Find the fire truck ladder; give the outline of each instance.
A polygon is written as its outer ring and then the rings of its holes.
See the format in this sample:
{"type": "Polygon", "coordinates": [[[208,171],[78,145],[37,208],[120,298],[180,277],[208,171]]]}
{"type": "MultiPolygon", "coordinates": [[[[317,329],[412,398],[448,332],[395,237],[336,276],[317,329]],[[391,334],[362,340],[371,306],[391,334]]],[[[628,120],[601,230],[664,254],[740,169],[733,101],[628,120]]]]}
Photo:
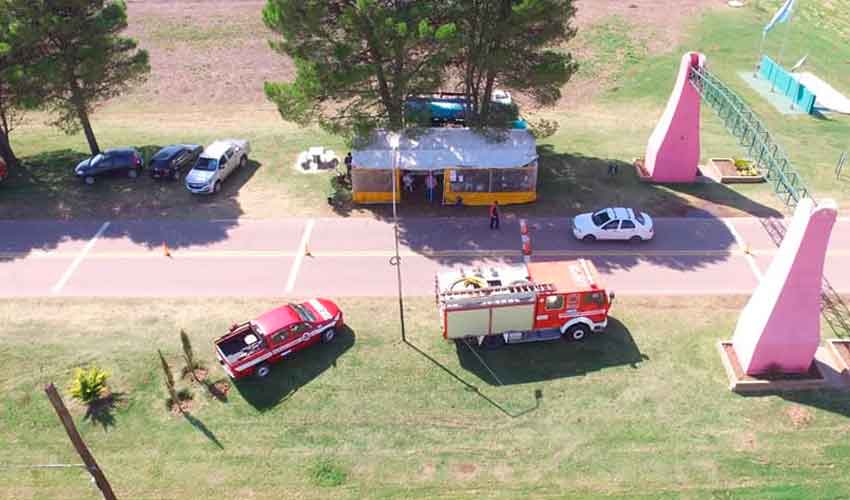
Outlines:
{"type": "Polygon", "coordinates": [[[441,292],[439,295],[440,300],[446,303],[456,304],[475,303],[481,302],[483,299],[496,298],[507,301],[512,300],[526,300],[541,292],[549,292],[555,290],[555,286],[550,283],[523,283],[514,285],[480,288],[475,288],[452,291],[441,292]]]}

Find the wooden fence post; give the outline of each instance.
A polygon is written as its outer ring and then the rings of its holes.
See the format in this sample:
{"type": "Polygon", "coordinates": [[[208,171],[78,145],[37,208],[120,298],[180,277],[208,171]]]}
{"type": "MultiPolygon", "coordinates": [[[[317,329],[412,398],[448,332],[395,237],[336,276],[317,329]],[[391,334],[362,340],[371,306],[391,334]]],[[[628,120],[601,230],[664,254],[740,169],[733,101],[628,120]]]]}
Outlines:
{"type": "Polygon", "coordinates": [[[87,469],[93,477],[96,484],[102,493],[105,500],[117,500],[108,481],[96,462],[77,430],[72,418],[64,404],[62,399],[54,385],[51,383],[46,385],[44,389],[47,396],[55,410],[71,441],[77,452],[83,461],[87,469]]]}

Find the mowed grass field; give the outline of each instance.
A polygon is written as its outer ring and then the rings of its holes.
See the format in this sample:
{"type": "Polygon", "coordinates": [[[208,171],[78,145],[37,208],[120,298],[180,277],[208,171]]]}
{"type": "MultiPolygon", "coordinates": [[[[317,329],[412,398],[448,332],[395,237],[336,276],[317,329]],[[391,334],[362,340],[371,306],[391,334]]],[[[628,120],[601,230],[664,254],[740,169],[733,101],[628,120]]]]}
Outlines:
{"type": "MultiPolygon", "coordinates": [[[[317,346],[275,366],[269,381],[244,383],[230,389],[226,403],[217,401],[196,385],[189,418],[165,410],[166,393],[156,349],[163,350],[176,373],[182,368],[178,331],[185,328],[215,382],[225,376],[215,363],[210,342],[233,322],[258,314],[284,299],[253,301],[238,299],[146,301],[138,300],[10,300],[0,303],[0,352],[3,358],[0,448],[5,451],[0,470],[0,498],[98,498],[85,472],[77,468],[39,469],[28,466],[79,462],[42,390],[43,383],[57,383],[82,433],[120,498],[515,498],[538,497],[746,498],[847,498],[850,488],[844,465],[850,455],[847,438],[850,403],[845,395],[829,392],[744,398],[730,393],[715,343],[731,335],[743,298],[636,299],[618,299],[608,331],[577,344],[564,341],[514,346],[480,353],[492,373],[466,348],[442,341],[432,300],[419,299],[406,302],[408,338],[413,347],[399,340],[396,303],[393,299],[340,299],[350,328],[331,344],[317,346]],[[109,389],[119,396],[115,408],[97,423],[84,419],[85,409],[70,399],[66,387],[74,368],[93,364],[110,371],[109,389]]],[[[177,386],[194,387],[184,379],[177,386]]]]}
{"type": "MultiPolygon", "coordinates": [[[[262,2],[244,2],[231,12],[213,1],[207,13],[170,4],[162,10],[141,4],[130,7],[130,33],[151,50],[154,70],[148,84],[108,104],[94,115],[94,125],[102,147],[134,145],[150,156],[158,146],[182,142],[207,143],[216,138],[237,137],[251,139],[255,151],[251,167],[229,182],[221,196],[202,199],[190,196],[179,183],[155,183],[150,180],[107,179],[92,188],[73,180],[72,167],[87,151],[82,135],[66,136],[44,125],[45,117],[33,116],[13,136],[13,142],[27,168],[15,173],[0,193],[1,217],[250,217],[383,214],[383,208],[328,207],[331,174],[306,175],[293,168],[298,153],[317,144],[345,154],[344,142],[315,129],[286,124],[261,94],[263,80],[289,78],[292,69],[284,59],[271,53],[265,42],[269,36],[258,19],[262,2]],[[245,67],[237,73],[228,72],[208,58],[212,53],[245,67]],[[178,62],[197,59],[197,68],[189,71],[178,62]]],[[[682,52],[697,49],[707,54],[710,68],[747,99],[764,119],[816,195],[846,201],[846,178],[836,180],[831,173],[841,151],[849,149],[850,118],[831,115],[824,119],[779,114],[736,75],[754,66],[761,29],[779,2],[753,2],[743,9],[718,8],[677,21],[676,30],[683,31],[674,48],[657,46],[667,25],[642,23],[624,16],[596,17],[581,27],[575,44],[582,66],[560,104],[541,115],[559,122],[559,132],[541,141],[540,201],[532,206],[511,209],[522,215],[570,214],[609,204],[630,204],[654,208],[656,215],[686,215],[706,211],[719,215],[776,215],[781,205],[766,185],[728,187],[715,185],[652,186],[639,183],[629,164],[644,153],[646,141],[663,109],[673,83],[682,52]],[[618,162],[621,174],[612,180],[605,175],[610,162],[618,162]]],[[[822,19],[840,18],[847,0],[809,4],[795,20],[772,31],[765,50],[775,57],[785,30],[790,30],[782,63],[787,64],[808,53],[807,68],[850,95],[850,46],[841,42],[841,23],[824,23],[822,19]]],[[[709,108],[702,110],[702,160],[744,154],[709,108]]],[[[447,208],[428,210],[445,215],[480,215],[476,209],[447,208]]]]}

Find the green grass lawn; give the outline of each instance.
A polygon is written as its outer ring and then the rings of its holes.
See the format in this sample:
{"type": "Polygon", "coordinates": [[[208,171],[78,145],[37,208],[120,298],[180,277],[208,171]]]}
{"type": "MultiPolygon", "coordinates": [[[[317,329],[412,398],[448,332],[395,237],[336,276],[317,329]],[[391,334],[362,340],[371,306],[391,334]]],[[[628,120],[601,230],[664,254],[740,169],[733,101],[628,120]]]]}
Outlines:
{"type": "Polygon", "coordinates": [[[515,346],[481,353],[503,386],[467,350],[441,340],[432,300],[407,301],[408,338],[421,353],[400,341],[392,299],[341,299],[350,328],[329,345],[316,347],[276,366],[268,382],[249,382],[230,389],[227,402],[218,402],[197,386],[190,418],[168,413],[156,349],[163,348],[175,372],[181,368],[178,330],[187,329],[214,382],[224,376],[212,360],[211,340],[233,322],[250,317],[277,303],[273,300],[216,299],[157,303],[141,300],[10,300],[0,303],[0,317],[7,318],[0,336],[3,363],[0,447],[5,451],[0,476],[0,498],[98,498],[85,473],[78,469],[27,469],[32,464],[79,463],[40,387],[53,380],[67,398],[67,384],[74,367],[95,364],[111,372],[109,385],[120,401],[98,423],[83,419],[85,408],[66,399],[82,433],[120,498],[430,498],[635,496],[649,498],[843,498],[850,494],[850,483],[842,467],[850,455],[846,439],[850,406],[845,394],[825,392],[793,396],[740,397],[729,392],[715,342],[729,337],[743,301],[739,299],[623,299],[616,305],[609,332],[580,343],[556,342],[515,346]]]}
{"type": "MultiPolygon", "coordinates": [[[[664,105],[669,95],[669,84],[675,76],[681,55],[689,49],[706,53],[708,67],[747,101],[763,120],[817,197],[834,196],[840,203],[849,201],[846,188],[850,178],[834,179],[833,170],[841,152],[850,150],[850,116],[833,114],[821,119],[806,115],[782,115],[747,85],[738,75],[739,71],[753,70],[756,62],[762,29],[781,2],[777,1],[751,2],[747,9],[726,9],[705,15],[694,27],[689,38],[680,49],[666,55],[648,58],[640,64],[632,64],[618,86],[603,97],[601,107],[629,109],[642,105],[649,109],[664,105]]],[[[784,39],[788,36],[781,62],[787,69],[805,54],[809,56],[802,70],[813,72],[846,95],[850,95],[850,46],[846,42],[850,1],[839,0],[828,2],[800,2],[800,13],[789,23],[780,25],[770,32],[763,50],[776,61],[784,39]]],[[[703,107],[702,141],[703,158],[735,156],[745,154],[730,137],[710,108],[703,107]]],[[[647,137],[649,128],[642,128],[638,136],[647,137]]]]}

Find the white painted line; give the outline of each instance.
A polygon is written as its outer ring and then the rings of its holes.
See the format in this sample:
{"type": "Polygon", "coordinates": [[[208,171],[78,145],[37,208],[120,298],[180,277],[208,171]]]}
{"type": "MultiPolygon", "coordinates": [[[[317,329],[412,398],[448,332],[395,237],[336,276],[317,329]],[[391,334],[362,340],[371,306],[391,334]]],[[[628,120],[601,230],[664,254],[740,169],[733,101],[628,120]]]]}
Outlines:
{"type": "Polygon", "coordinates": [[[744,252],[745,257],[751,270],[758,281],[762,281],[763,275],[743,238],[729,219],[724,219],[723,222],[735,239],[740,250],[744,252]]]}
{"type": "Polygon", "coordinates": [[[295,259],[292,265],[286,286],[285,293],[291,293],[294,288],[298,273],[307,249],[308,242],[315,223],[315,219],[309,219],[306,224],[298,249],[295,259]]]}
{"type": "Polygon", "coordinates": [[[81,263],[93,247],[101,235],[107,230],[110,225],[110,221],[106,221],[102,225],[93,237],[89,240],[85,246],[70,265],[57,283],[52,287],[52,293],[56,294],[60,292],[81,263]]]}

